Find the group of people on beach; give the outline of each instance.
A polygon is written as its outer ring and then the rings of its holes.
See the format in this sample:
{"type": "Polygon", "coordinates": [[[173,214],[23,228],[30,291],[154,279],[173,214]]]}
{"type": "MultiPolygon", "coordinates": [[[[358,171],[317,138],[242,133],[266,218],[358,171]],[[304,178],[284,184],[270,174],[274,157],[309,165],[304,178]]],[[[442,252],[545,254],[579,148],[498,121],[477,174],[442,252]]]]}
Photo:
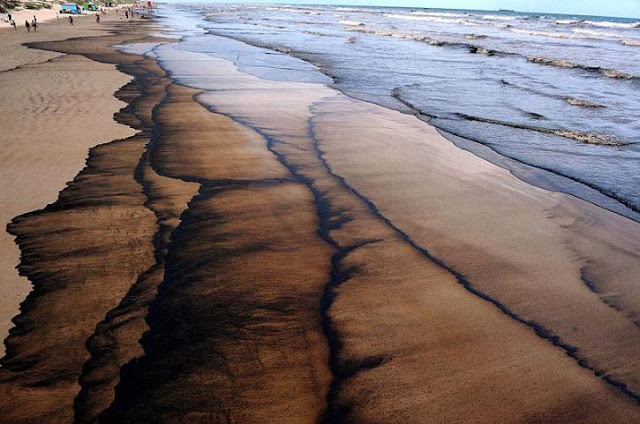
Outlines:
{"type": "MultiPolygon", "coordinates": [[[[25,19],[25,27],[28,33],[32,31],[37,32],[38,27],[38,23],[36,15],[33,15],[33,19],[30,21],[25,19]]],[[[16,32],[17,30],[17,25],[11,14],[8,14],[7,16],[9,24],[13,27],[16,32]]],[[[72,14],[68,18],[69,23],[70,27],[74,25],[74,19],[72,14]]],[[[100,13],[96,13],[95,18],[96,23],[100,24],[101,19],[100,17],[100,13]]],[[[106,14],[106,9],[101,9],[101,14],[106,14]]],[[[129,13],[130,12],[126,11],[127,18],[129,17],[129,13]]],[[[57,18],[60,18],[59,14],[57,14],[57,18]]],[[[133,13],[130,14],[133,16],[133,13]]]]}
{"type": "MultiPolygon", "coordinates": [[[[29,20],[25,20],[25,26],[28,32],[31,32],[32,28],[35,33],[37,31],[38,25],[36,15],[33,15],[33,19],[30,23],[29,20]]],[[[11,14],[8,14],[8,20],[11,26],[13,26],[15,31],[17,31],[17,27],[16,23],[11,14]]]]}
{"type": "MultiPolygon", "coordinates": [[[[33,19],[30,21],[25,19],[25,27],[28,32],[32,31],[36,32],[38,28],[38,24],[37,20],[36,15],[33,15],[33,19]]],[[[124,7],[118,10],[118,14],[124,12],[124,14],[126,19],[134,18],[134,13],[134,9],[130,7],[124,7]]],[[[100,14],[106,14],[107,10],[101,7],[100,11],[95,14],[95,20],[97,24],[100,24],[101,20],[100,14]]],[[[14,27],[15,32],[18,30],[17,25],[11,14],[7,15],[9,24],[14,27]]],[[[74,16],[69,14],[68,21],[70,26],[74,26],[74,16]]],[[[60,20],[60,14],[56,12],[56,17],[60,20]]],[[[135,14],[137,14],[136,10],[135,14]]]]}

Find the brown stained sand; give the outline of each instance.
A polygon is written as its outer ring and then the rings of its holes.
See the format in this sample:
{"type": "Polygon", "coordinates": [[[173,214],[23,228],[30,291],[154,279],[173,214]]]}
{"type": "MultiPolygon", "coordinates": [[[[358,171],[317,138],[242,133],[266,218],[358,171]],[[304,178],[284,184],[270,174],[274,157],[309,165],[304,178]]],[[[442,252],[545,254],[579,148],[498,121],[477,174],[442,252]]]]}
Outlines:
{"type": "Polygon", "coordinates": [[[251,130],[222,115],[211,113],[193,99],[200,92],[175,85],[168,89],[168,95],[158,108],[155,115],[160,134],[160,140],[151,151],[151,158],[154,164],[163,175],[194,181],[217,180],[256,180],[289,178],[290,174],[267,149],[264,139],[251,130]]]}
{"type": "Polygon", "coordinates": [[[197,192],[199,185],[160,176],[149,165],[145,159],[142,166],[141,182],[145,185],[149,200],[147,205],[157,216],[160,227],[155,239],[156,249],[156,263],[141,275],[117,307],[108,313],[104,321],[100,323],[86,344],[92,357],[85,365],[80,381],[82,390],[75,402],[75,419],[77,423],[90,423],[97,422],[98,416],[112,403],[114,396],[114,389],[119,380],[121,366],[138,357],[144,356],[139,341],[140,337],[148,328],[145,320],[148,307],[155,297],[158,285],[162,282],[164,275],[164,257],[170,234],[179,225],[181,213],[187,208],[187,204],[197,192]]]}
{"type": "Polygon", "coordinates": [[[497,300],[523,319],[533,321],[561,337],[562,342],[577,348],[577,356],[587,361],[590,366],[610,374],[613,379],[625,383],[633,392],[640,393],[640,329],[636,322],[640,310],[637,295],[637,276],[640,272],[640,224],[569,196],[534,188],[520,181],[507,172],[455,147],[432,128],[411,117],[343,97],[316,107],[318,116],[315,120],[320,147],[333,170],[380,209],[381,213],[419,245],[466,277],[475,288],[497,300]],[[605,300],[623,310],[613,309],[589,289],[588,283],[603,291],[605,300]]]}
{"type": "Polygon", "coordinates": [[[165,279],[148,317],[151,329],[142,341],[149,354],[124,372],[117,400],[103,422],[113,423],[166,422],[193,422],[312,423],[317,421],[324,408],[330,377],[327,367],[326,343],[320,324],[320,296],[328,266],[328,249],[318,242],[314,230],[316,222],[313,200],[304,186],[298,183],[284,182],[269,184],[245,184],[206,189],[191,204],[174,236],[167,260],[165,279]]]}
{"type": "MultiPolygon", "coordinates": [[[[186,208],[188,203],[197,192],[199,185],[158,175],[150,165],[148,152],[144,152],[136,172],[138,180],[142,185],[147,198],[146,205],[155,214],[158,225],[157,233],[153,236],[155,263],[141,275],[116,307],[108,312],[104,320],[100,322],[87,342],[87,348],[91,357],[84,365],[80,379],[81,390],[74,402],[75,423],[96,423],[99,415],[113,402],[115,385],[119,382],[121,366],[144,354],[138,340],[148,328],[145,319],[149,305],[155,297],[158,285],[162,282],[164,275],[164,257],[171,233],[179,223],[181,214],[186,208]]],[[[118,114],[118,120],[129,124],[147,134],[146,142],[152,142],[148,136],[151,132],[153,108],[164,98],[169,81],[155,62],[127,55],[107,55],[107,59],[119,61],[136,80],[118,92],[118,97],[128,102],[129,106],[126,111],[118,114]]]]}
{"type": "MultiPolygon", "coordinates": [[[[18,313],[18,306],[31,289],[31,284],[14,270],[19,260],[19,251],[11,236],[3,229],[13,217],[45,206],[55,200],[58,193],[83,166],[89,147],[134,134],[132,130],[113,121],[112,114],[124,105],[111,95],[130,80],[126,75],[116,72],[113,66],[94,62],[78,56],[62,57],[61,53],[29,48],[21,44],[28,42],[62,40],[69,37],[90,36],[96,37],[104,35],[111,28],[107,23],[120,20],[117,15],[109,14],[103,20],[106,24],[98,26],[88,17],[80,17],[71,29],[64,18],[41,25],[37,33],[28,33],[22,28],[17,33],[11,28],[0,28],[0,135],[2,150],[0,172],[1,189],[0,226],[0,249],[3,253],[0,257],[0,339],[4,340],[12,325],[11,318],[18,313]]],[[[0,357],[4,355],[4,343],[0,347],[0,357]]]]}
{"type": "MultiPolygon", "coordinates": [[[[117,306],[141,274],[152,267],[156,254],[153,242],[157,228],[155,212],[145,206],[147,199],[137,178],[141,157],[149,140],[149,130],[144,124],[150,124],[151,102],[158,102],[165,93],[160,85],[160,96],[154,87],[147,89],[144,100],[131,105],[126,113],[119,113],[119,120],[143,131],[138,135],[104,144],[92,149],[86,167],[60,195],[58,201],[45,209],[16,218],[9,230],[16,235],[22,251],[21,272],[29,277],[35,288],[21,308],[22,314],[15,318],[16,327],[7,341],[7,354],[0,369],[0,413],[5,423],[59,423],[72,421],[74,416],[74,400],[80,389],[78,378],[89,355],[85,345],[90,335],[109,311],[117,306]]],[[[79,72],[71,78],[58,81],[61,99],[44,97],[56,106],[72,91],[68,84],[78,79],[80,88],[96,77],[107,83],[117,76],[126,82],[128,78],[113,71],[113,65],[97,65],[111,71],[89,76],[79,72]]],[[[60,127],[73,129],[72,141],[78,140],[79,128],[90,126],[103,131],[103,135],[111,135],[99,120],[73,121],[87,117],[73,108],[69,113],[49,118],[60,127]]],[[[86,397],[95,403],[109,399],[118,376],[122,349],[112,348],[115,361],[102,361],[100,384],[109,386],[104,376],[111,376],[111,389],[106,395],[98,390],[86,397]],[[115,362],[115,377],[111,366],[115,362]]],[[[90,51],[96,56],[102,48],[109,58],[119,55],[105,49],[119,39],[104,37],[98,40],[75,41],[76,52],[90,51]]],[[[115,101],[109,92],[107,99],[95,98],[102,92],[94,86],[92,93],[79,92],[96,104],[88,106],[77,98],[75,106],[105,114],[111,119],[112,112],[105,112],[100,105],[115,101]]],[[[136,84],[129,84],[118,93],[124,99],[130,100],[144,93],[138,87],[157,75],[139,77],[136,84]]],[[[141,58],[120,54],[131,75],[150,73],[153,66],[133,65],[141,58]]],[[[125,335],[134,339],[135,348],[123,355],[125,362],[141,352],[136,342],[145,328],[135,328],[125,335]]],[[[54,147],[47,160],[65,155],[64,144],[48,143],[54,147]]],[[[74,60],[97,64],[80,56],[65,56],[45,64],[74,60]]],[[[32,125],[37,128],[47,122],[47,112],[32,125]]],[[[27,68],[20,68],[3,74],[6,78],[27,68]]],[[[146,304],[139,309],[144,315],[146,304]]],[[[111,338],[116,343],[121,341],[115,336],[111,338]]],[[[63,69],[72,68],[73,61],[63,69]]],[[[96,71],[87,67],[84,72],[96,71]]],[[[171,202],[169,194],[164,202],[171,202]]],[[[42,93],[52,95],[43,88],[42,93]]],[[[187,189],[180,196],[189,194],[187,189]]]]}
{"type": "Polygon", "coordinates": [[[83,363],[89,358],[84,343],[109,309],[114,308],[138,276],[153,263],[153,246],[151,241],[155,227],[155,217],[144,205],[145,198],[133,176],[146,141],[144,137],[135,136],[93,148],[87,167],[61,195],[59,201],[47,209],[16,218],[10,228],[22,250],[21,272],[29,277],[35,288],[22,305],[22,314],[15,318],[16,326],[7,340],[7,354],[0,370],[0,413],[5,423],[54,423],[69,422],[73,417],[73,401],[79,390],[78,379],[83,363]]]}
{"type": "Polygon", "coordinates": [[[153,167],[164,175],[179,179],[199,181],[202,185],[201,194],[192,200],[172,238],[165,268],[165,278],[148,317],[150,331],[142,340],[147,355],[124,369],[117,400],[103,418],[104,422],[124,423],[153,422],[316,422],[324,410],[330,380],[326,342],[322,331],[320,302],[329,267],[330,249],[317,235],[316,205],[306,186],[291,180],[290,174],[267,149],[263,138],[226,117],[211,113],[193,100],[198,91],[173,86],[154,116],[161,131],[151,150],[153,167]]]}
{"type": "MultiPolygon", "coordinates": [[[[31,65],[0,74],[0,136],[2,151],[0,178],[2,182],[2,199],[0,211],[0,220],[2,229],[15,216],[44,206],[54,201],[58,193],[83,166],[89,147],[133,134],[132,130],[113,121],[112,114],[124,105],[112,97],[113,93],[130,79],[126,76],[116,72],[112,65],[100,64],[78,56],[65,56],[41,64],[31,65]]],[[[20,254],[11,236],[3,230],[0,235],[0,245],[3,253],[0,260],[0,336],[3,340],[12,325],[10,319],[17,314],[19,304],[30,290],[30,283],[19,277],[15,269],[20,254]]]]}
{"type": "MultiPolygon", "coordinates": [[[[198,96],[204,102],[259,128],[273,140],[273,150],[321,195],[330,211],[325,214],[328,237],[339,249],[326,309],[335,382],[329,398],[328,422],[586,422],[597,423],[605,421],[636,422],[640,417],[636,402],[580,366],[563,352],[488,302],[466,291],[449,271],[435,263],[405,240],[404,235],[380,218],[366,201],[328,172],[315,147],[316,140],[330,153],[328,166],[340,165],[340,171],[383,192],[397,189],[414,190],[395,198],[390,208],[397,210],[430,187],[441,187],[435,154],[422,160],[419,170],[404,167],[412,161],[395,157],[398,152],[419,152],[425,135],[434,130],[413,118],[397,114],[406,126],[393,126],[376,114],[360,115],[351,112],[371,107],[317,86],[263,81],[230,69],[228,63],[219,61],[215,82],[222,90],[198,96]],[[411,139],[411,148],[390,141],[411,134],[420,126],[419,140],[411,139]],[[414,185],[414,179],[422,173],[434,178],[431,184],[414,185]],[[359,128],[348,133],[341,129],[347,124],[359,128]],[[308,118],[313,117],[315,141],[311,133],[308,118]],[[366,169],[372,176],[356,174],[366,169]],[[402,183],[393,185],[394,177],[402,183]]],[[[492,173],[501,175],[492,181],[484,181],[485,192],[511,183],[511,176],[458,149],[440,153],[451,175],[449,190],[492,173]]],[[[513,271],[485,253],[476,265],[481,270],[499,269],[505,278],[513,271]]],[[[603,304],[581,284],[573,295],[590,297],[595,308],[603,304]]],[[[505,191],[515,202],[532,195],[525,189],[505,191]]],[[[540,231],[551,223],[539,221],[532,231],[540,231]]],[[[565,255],[555,260],[566,263],[573,257],[565,255]]],[[[501,218],[504,210],[496,208],[492,215],[501,218]]],[[[425,205],[416,206],[415,213],[423,212],[425,205]]],[[[544,192],[551,200],[559,196],[544,192]]],[[[604,315],[612,313],[610,308],[604,307],[604,315]]],[[[457,240],[464,246],[463,234],[457,240]]],[[[479,252],[468,251],[469,258],[479,252]]],[[[456,205],[447,205],[454,213],[456,205]]],[[[517,219],[507,214],[504,219],[517,219]]]]}

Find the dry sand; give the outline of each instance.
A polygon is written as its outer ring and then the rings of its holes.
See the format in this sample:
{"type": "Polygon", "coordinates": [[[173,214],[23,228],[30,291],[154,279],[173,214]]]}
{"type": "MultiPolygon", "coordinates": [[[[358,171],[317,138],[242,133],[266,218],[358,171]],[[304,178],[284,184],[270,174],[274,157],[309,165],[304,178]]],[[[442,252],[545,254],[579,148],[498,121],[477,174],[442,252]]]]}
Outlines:
{"type": "MultiPolygon", "coordinates": [[[[64,21],[45,25],[36,33],[27,34],[23,29],[17,33],[7,29],[0,30],[0,95],[0,144],[2,148],[0,179],[2,183],[0,221],[3,228],[15,216],[41,208],[55,201],[59,192],[82,168],[90,147],[133,134],[133,130],[114,121],[112,115],[125,105],[113,97],[114,92],[131,78],[116,71],[113,65],[97,63],[80,56],[59,54],[25,47],[20,43],[68,38],[72,36],[98,36],[106,32],[104,27],[98,28],[90,17],[80,17],[72,29],[64,21]]],[[[27,280],[18,276],[16,268],[19,258],[19,251],[10,235],[3,230],[0,235],[0,249],[3,253],[0,259],[0,338],[4,339],[21,302],[32,287],[27,280]]]]}

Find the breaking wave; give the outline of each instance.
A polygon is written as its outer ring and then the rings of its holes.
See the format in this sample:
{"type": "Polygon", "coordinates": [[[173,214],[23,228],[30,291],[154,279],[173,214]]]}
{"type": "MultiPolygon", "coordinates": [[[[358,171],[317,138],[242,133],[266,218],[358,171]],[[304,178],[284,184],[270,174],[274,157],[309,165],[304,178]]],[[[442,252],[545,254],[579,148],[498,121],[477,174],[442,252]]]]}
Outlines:
{"type": "Polygon", "coordinates": [[[537,36],[541,36],[548,37],[566,39],[573,39],[582,38],[582,37],[568,33],[558,32],[552,32],[536,30],[529,30],[518,28],[510,28],[510,31],[515,33],[522,34],[537,36]]]}
{"type": "Polygon", "coordinates": [[[398,14],[384,14],[385,17],[394,19],[398,19],[414,21],[437,22],[464,25],[470,23],[464,19],[458,18],[453,18],[438,16],[432,16],[422,15],[418,16],[398,14]]]}
{"type": "Polygon", "coordinates": [[[617,22],[601,21],[584,21],[582,24],[595,27],[614,28],[625,29],[629,29],[640,28],[640,22],[626,23],[617,22]]]}
{"type": "Polygon", "coordinates": [[[534,56],[527,57],[527,61],[538,64],[570,69],[580,69],[588,71],[600,73],[602,75],[610,78],[619,79],[635,79],[639,78],[635,75],[612,69],[610,69],[594,66],[590,66],[579,64],[565,60],[534,56]]]}
{"type": "Polygon", "coordinates": [[[412,15],[425,16],[441,17],[450,18],[461,18],[469,16],[469,14],[454,13],[446,12],[430,12],[416,11],[412,11],[411,13],[412,15]]]}
{"type": "Polygon", "coordinates": [[[627,142],[608,135],[592,132],[583,132],[574,130],[539,127],[523,124],[503,121],[487,118],[477,117],[460,113],[459,112],[458,116],[464,120],[473,121],[497,125],[519,129],[528,130],[554,135],[588,144],[607,146],[623,146],[631,144],[627,142]]]}
{"type": "Polygon", "coordinates": [[[570,96],[566,96],[565,99],[566,100],[568,104],[575,106],[590,108],[603,108],[606,106],[592,102],[582,99],[575,98],[570,96]]]}
{"type": "Polygon", "coordinates": [[[362,22],[356,21],[339,21],[340,24],[348,26],[365,26],[366,24],[362,22]]]}
{"type": "Polygon", "coordinates": [[[556,24],[560,25],[581,26],[600,27],[604,28],[627,29],[631,29],[640,28],[640,22],[629,22],[627,23],[623,22],[601,21],[595,21],[575,19],[570,19],[568,20],[557,20],[556,24]]]}

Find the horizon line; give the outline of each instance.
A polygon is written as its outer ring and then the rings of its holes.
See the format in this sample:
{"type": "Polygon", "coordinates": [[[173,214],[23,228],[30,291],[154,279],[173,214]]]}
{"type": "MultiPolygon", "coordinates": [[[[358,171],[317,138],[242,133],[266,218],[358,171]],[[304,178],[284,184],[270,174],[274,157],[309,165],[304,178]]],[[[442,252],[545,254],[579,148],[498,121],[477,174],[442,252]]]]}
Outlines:
{"type": "Polygon", "coordinates": [[[226,4],[268,5],[273,4],[291,6],[330,6],[360,8],[383,8],[406,9],[438,10],[457,11],[490,12],[505,12],[527,14],[572,16],[587,17],[610,18],[636,20],[640,21],[640,16],[601,15],[595,15],[576,13],[565,13],[545,11],[526,11],[511,9],[471,9],[451,8],[433,7],[413,6],[369,5],[325,3],[293,3],[285,1],[267,1],[263,2],[245,1],[194,0],[160,0],[155,2],[156,4],[171,3],[186,3],[199,4],[203,3],[226,4]]]}

